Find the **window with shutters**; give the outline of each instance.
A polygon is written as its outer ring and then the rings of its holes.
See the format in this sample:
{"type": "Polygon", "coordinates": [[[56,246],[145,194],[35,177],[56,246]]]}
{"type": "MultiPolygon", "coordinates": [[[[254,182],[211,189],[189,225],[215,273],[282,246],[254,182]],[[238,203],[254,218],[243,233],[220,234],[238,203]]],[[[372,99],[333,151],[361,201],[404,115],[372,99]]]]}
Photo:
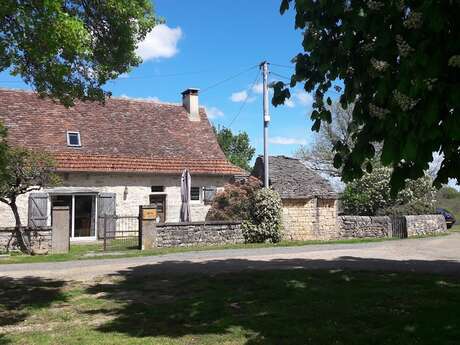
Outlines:
{"type": "Polygon", "coordinates": [[[199,187],[191,187],[191,200],[194,201],[200,201],[201,193],[201,188],[199,187]]]}

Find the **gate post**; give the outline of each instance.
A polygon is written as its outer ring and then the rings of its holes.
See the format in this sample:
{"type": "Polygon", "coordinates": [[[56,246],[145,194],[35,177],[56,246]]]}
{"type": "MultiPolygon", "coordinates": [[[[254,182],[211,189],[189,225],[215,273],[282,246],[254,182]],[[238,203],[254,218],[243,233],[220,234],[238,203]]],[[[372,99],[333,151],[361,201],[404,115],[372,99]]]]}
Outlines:
{"type": "Polygon", "coordinates": [[[54,206],[52,209],[52,254],[63,253],[68,253],[70,245],[70,208],[67,206],[54,206]]]}
{"type": "Polygon", "coordinates": [[[148,250],[156,247],[156,220],[157,216],[156,207],[152,205],[140,205],[139,208],[139,228],[140,246],[141,250],[148,250]]]}

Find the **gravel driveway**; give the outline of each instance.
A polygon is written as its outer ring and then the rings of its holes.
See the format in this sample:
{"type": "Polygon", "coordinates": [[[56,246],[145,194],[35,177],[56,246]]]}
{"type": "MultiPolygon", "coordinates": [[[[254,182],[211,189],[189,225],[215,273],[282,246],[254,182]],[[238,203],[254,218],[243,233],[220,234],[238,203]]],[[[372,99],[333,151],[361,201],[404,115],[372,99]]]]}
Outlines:
{"type": "Polygon", "coordinates": [[[460,276],[460,233],[454,233],[447,236],[429,238],[354,244],[311,245],[299,247],[288,247],[228,250],[218,250],[172,254],[159,256],[92,260],[46,263],[0,265],[0,276],[18,278],[31,276],[45,278],[88,281],[100,276],[116,274],[122,271],[126,274],[141,275],[152,273],[207,273],[211,274],[252,269],[286,269],[290,268],[319,269],[339,269],[401,271],[451,274],[460,276]]]}

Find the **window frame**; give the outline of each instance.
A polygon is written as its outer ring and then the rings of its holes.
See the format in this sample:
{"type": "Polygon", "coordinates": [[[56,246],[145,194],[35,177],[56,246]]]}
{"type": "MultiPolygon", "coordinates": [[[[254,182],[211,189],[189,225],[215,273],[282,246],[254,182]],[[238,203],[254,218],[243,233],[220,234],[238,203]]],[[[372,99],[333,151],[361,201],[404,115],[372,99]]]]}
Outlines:
{"type": "Polygon", "coordinates": [[[202,197],[202,187],[198,186],[192,186],[190,190],[190,202],[193,203],[201,203],[203,198],[202,197]],[[198,189],[198,199],[192,199],[192,189],[193,189],[196,188],[198,189]]]}
{"type": "Polygon", "coordinates": [[[67,131],[66,134],[67,142],[67,146],[72,147],[81,147],[82,145],[81,140],[81,136],[79,131],[67,131]],[[70,140],[70,136],[73,135],[77,135],[78,140],[78,144],[71,144],[70,140]]]}

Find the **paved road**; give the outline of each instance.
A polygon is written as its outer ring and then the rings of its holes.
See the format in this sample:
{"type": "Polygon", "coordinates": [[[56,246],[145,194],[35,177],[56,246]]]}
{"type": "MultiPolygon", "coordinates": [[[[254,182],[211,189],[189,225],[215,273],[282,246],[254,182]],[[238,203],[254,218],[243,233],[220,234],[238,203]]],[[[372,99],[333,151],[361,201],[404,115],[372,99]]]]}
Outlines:
{"type": "Polygon", "coordinates": [[[31,276],[45,278],[88,281],[104,275],[121,274],[141,275],[153,273],[215,273],[237,271],[251,269],[281,269],[294,268],[317,269],[344,269],[367,270],[404,271],[439,273],[460,276],[460,233],[455,233],[447,236],[428,238],[368,243],[346,244],[312,245],[297,247],[246,249],[179,253],[160,256],[93,260],[47,263],[0,265],[0,277],[22,278],[31,276]]]}

